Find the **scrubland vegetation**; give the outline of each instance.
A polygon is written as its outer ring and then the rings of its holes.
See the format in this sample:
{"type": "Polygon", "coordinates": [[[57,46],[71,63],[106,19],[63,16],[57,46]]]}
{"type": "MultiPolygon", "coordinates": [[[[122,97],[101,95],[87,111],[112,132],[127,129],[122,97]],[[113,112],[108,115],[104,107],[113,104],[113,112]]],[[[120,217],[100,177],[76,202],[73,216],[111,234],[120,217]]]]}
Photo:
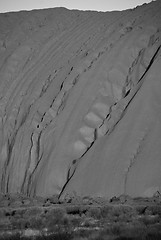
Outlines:
{"type": "Polygon", "coordinates": [[[2,196],[0,203],[0,239],[6,240],[13,239],[39,239],[70,240],[70,239],[77,240],[85,240],[89,239],[94,240],[103,240],[107,239],[124,240],[128,239],[130,240],[141,239],[145,240],[154,239],[161,239],[161,205],[160,198],[158,197],[150,199],[132,199],[127,196],[122,196],[119,198],[114,198],[109,201],[100,198],[96,199],[88,198],[77,198],[69,197],[63,201],[59,201],[59,199],[55,197],[46,199],[32,199],[23,197],[19,197],[19,206],[15,205],[18,200],[13,197],[7,196],[2,196]]]}

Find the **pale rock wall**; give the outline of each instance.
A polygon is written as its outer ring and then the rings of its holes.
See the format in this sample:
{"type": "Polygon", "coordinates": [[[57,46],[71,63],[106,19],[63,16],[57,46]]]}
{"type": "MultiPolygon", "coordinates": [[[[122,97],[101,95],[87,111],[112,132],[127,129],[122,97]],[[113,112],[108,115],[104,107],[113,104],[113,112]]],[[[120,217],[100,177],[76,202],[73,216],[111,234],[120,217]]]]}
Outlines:
{"type": "Polygon", "coordinates": [[[157,1],[131,10],[120,12],[112,12],[72,11],[62,8],[25,12],[0,14],[0,146],[0,192],[5,193],[21,193],[31,196],[46,196],[57,194],[62,198],[73,193],[83,196],[101,196],[109,198],[123,194],[134,196],[153,196],[161,187],[160,175],[161,165],[160,155],[161,133],[160,97],[161,83],[160,75],[161,57],[161,3],[157,1]]]}

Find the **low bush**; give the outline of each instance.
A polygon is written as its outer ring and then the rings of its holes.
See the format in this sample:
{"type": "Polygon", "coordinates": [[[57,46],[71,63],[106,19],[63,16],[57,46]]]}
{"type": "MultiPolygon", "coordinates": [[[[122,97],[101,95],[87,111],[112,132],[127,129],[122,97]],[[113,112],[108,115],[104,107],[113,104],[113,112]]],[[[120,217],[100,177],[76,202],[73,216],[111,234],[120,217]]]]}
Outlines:
{"type": "Polygon", "coordinates": [[[90,208],[87,213],[87,216],[90,217],[94,218],[95,219],[101,219],[102,215],[101,213],[101,209],[97,207],[92,207],[94,208],[90,208]]]}

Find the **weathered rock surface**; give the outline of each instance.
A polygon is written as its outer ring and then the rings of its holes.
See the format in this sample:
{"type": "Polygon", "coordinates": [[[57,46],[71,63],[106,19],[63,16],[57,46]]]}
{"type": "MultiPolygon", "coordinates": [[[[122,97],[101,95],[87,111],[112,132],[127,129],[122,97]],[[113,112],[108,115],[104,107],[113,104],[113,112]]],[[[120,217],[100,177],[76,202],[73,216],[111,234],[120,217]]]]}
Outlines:
{"type": "Polygon", "coordinates": [[[161,190],[161,93],[161,4],[159,0],[136,8],[120,12],[114,12],[70,11],[64,8],[59,8],[26,12],[0,14],[0,191],[5,194],[9,193],[14,194],[19,193],[31,196],[47,196],[58,194],[62,200],[66,195],[75,194],[82,196],[103,197],[110,198],[124,194],[133,197],[151,197],[161,190]]]}

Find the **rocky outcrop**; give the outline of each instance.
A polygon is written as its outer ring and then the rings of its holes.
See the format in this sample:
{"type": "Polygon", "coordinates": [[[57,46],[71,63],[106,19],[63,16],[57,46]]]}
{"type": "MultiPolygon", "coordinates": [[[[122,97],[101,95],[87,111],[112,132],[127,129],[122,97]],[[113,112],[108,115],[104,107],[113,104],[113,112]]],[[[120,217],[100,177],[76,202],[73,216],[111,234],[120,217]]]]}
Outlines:
{"type": "Polygon", "coordinates": [[[2,193],[20,193],[30,196],[49,196],[57,193],[61,199],[73,193],[82,196],[104,197],[109,198],[123,194],[134,197],[139,196],[150,197],[161,190],[160,178],[161,164],[160,158],[161,132],[160,97],[161,81],[160,77],[161,55],[161,5],[159,0],[136,8],[120,12],[99,12],[70,10],[59,8],[26,12],[0,14],[0,155],[0,188],[2,193]]]}

